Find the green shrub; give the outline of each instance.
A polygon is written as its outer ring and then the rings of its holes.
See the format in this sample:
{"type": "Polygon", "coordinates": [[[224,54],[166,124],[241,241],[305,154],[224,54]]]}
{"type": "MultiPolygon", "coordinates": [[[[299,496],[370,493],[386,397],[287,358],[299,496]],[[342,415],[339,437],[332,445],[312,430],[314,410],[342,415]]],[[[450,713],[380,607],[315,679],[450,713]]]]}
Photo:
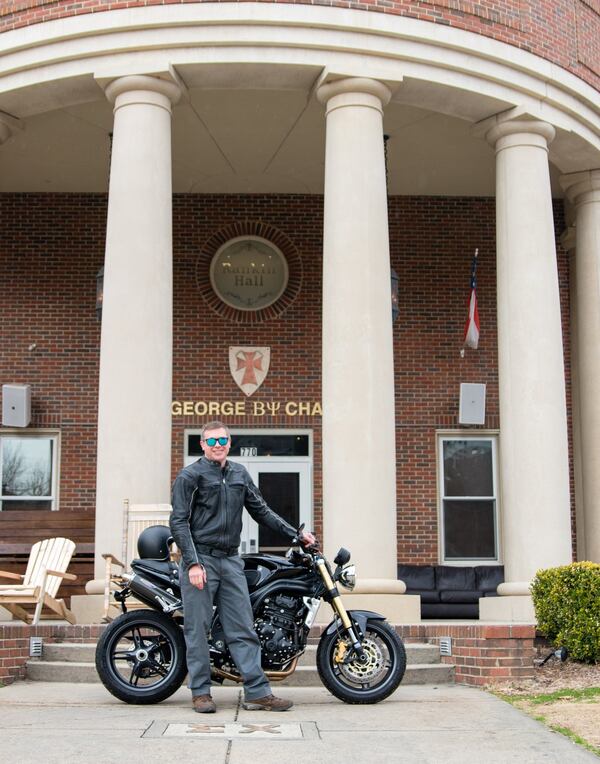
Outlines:
{"type": "Polygon", "coordinates": [[[534,606],[539,630],[557,647],[565,646],[573,659],[592,663],[600,661],[600,565],[588,561],[537,571],[531,586],[534,606]]]}

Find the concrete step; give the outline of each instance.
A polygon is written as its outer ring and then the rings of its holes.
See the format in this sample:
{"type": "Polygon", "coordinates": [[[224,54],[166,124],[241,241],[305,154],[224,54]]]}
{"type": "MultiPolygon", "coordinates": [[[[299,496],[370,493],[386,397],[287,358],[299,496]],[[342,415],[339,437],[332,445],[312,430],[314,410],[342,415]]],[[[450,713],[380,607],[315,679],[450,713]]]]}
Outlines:
{"type": "Polygon", "coordinates": [[[100,681],[93,662],[61,661],[49,661],[37,659],[32,659],[27,662],[26,667],[27,679],[37,681],[71,683],[94,683],[100,681]]]}
{"type": "MultiPolygon", "coordinates": [[[[420,643],[405,644],[407,659],[407,664],[440,664],[440,659],[439,648],[435,645],[420,643]]],[[[305,652],[299,659],[299,666],[314,666],[316,662],[317,644],[309,644],[305,652]]]]}
{"type": "MultiPolygon", "coordinates": [[[[89,662],[63,661],[47,661],[34,659],[27,662],[27,678],[36,681],[71,683],[95,683],[99,680],[94,664],[89,662]]],[[[454,666],[446,664],[409,664],[402,683],[407,685],[424,684],[446,684],[454,682],[454,666]]],[[[288,686],[317,686],[321,684],[316,667],[306,666],[299,666],[291,676],[277,684],[288,686]]]]}
{"type": "MultiPolygon", "coordinates": [[[[401,684],[408,685],[433,684],[448,684],[454,682],[455,666],[447,664],[408,664],[401,684]]],[[[276,684],[284,686],[319,686],[321,682],[316,667],[304,666],[298,666],[295,672],[288,678],[276,684]]]]}
{"type": "MultiPolygon", "coordinates": [[[[94,663],[96,644],[66,643],[44,644],[42,661],[86,663],[87,662],[94,663]]],[[[440,662],[439,649],[436,645],[417,643],[405,644],[408,664],[434,664],[440,662]]],[[[315,666],[317,644],[309,644],[305,652],[299,660],[299,666],[315,666]]]]}
{"type": "Polygon", "coordinates": [[[89,662],[94,663],[95,657],[96,644],[72,643],[43,643],[42,661],[84,663],[89,662]]]}

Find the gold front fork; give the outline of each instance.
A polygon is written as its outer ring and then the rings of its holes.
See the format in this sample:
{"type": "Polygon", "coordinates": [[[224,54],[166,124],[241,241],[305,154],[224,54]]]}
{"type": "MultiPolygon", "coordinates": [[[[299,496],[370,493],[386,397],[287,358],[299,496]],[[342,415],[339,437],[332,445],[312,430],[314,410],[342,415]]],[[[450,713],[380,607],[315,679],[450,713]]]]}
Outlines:
{"type": "MultiPolygon", "coordinates": [[[[339,594],[332,597],[332,606],[339,616],[343,624],[346,629],[352,629],[352,624],[339,594]]],[[[328,590],[331,591],[336,587],[325,564],[325,562],[321,560],[316,563],[324,583],[328,590]]]]}

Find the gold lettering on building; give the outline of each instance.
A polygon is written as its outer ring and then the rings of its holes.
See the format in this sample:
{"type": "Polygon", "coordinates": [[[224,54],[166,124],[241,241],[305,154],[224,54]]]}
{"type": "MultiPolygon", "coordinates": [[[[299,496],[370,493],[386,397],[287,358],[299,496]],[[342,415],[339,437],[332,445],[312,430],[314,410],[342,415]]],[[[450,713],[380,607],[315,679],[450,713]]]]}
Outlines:
{"type": "Polygon", "coordinates": [[[284,403],[277,401],[242,400],[236,401],[226,401],[173,401],[171,405],[172,416],[197,417],[229,417],[234,416],[239,417],[252,416],[256,417],[284,415],[288,417],[322,417],[322,407],[320,402],[306,401],[288,401],[284,403]]]}

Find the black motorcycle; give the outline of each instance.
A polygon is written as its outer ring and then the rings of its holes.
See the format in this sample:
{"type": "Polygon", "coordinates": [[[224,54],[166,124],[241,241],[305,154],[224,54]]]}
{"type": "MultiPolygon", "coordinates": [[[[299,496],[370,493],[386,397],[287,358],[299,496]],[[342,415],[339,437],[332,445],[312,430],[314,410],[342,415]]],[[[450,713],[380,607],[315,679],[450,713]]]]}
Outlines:
{"type": "MultiPolygon", "coordinates": [[[[317,669],[323,684],[337,698],[350,704],[371,704],[383,700],[397,689],[406,670],[406,654],[402,640],[381,614],[368,611],[345,609],[336,584],[351,590],[355,585],[355,570],[347,550],[341,548],[334,559],[335,571],[318,548],[303,549],[296,538],[286,557],[263,554],[248,554],[243,557],[254,616],[254,624],[262,649],[262,667],[270,682],[283,680],[292,674],[306,648],[310,630],[322,599],[333,607],[335,618],[322,633],[317,648],[317,669]]],[[[187,673],[178,564],[169,559],[168,550],[165,559],[137,559],[131,562],[132,573],[115,577],[116,590],[114,594],[123,612],[103,632],[96,649],[96,668],[103,684],[117,698],[131,704],[153,704],[168,698],[182,685],[187,673]],[[127,610],[127,599],[132,596],[152,609],[127,610]]],[[[243,681],[229,652],[218,613],[215,609],[209,637],[213,681],[220,683],[226,680],[243,681]]],[[[156,526],[143,532],[170,534],[167,527],[156,526]]]]}

